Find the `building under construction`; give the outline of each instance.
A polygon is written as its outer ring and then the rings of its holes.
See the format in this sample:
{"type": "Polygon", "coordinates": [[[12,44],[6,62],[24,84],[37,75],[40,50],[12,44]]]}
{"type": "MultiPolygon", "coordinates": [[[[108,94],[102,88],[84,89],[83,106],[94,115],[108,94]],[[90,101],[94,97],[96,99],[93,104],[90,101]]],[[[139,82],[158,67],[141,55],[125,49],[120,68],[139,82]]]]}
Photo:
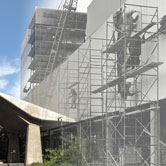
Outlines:
{"type": "Polygon", "coordinates": [[[33,16],[26,33],[24,39],[22,46],[22,53],[21,66],[22,71],[21,74],[21,94],[24,98],[30,90],[41,82],[50,72],[52,70],[59,65],[79,47],[85,40],[85,32],[87,16],[86,13],[79,13],[73,12],[69,14],[66,18],[66,11],[61,10],[42,8],[37,7],[34,12],[33,16]],[[62,24],[60,19],[64,20],[65,18],[66,20],[63,35],[63,39],[61,39],[61,45],[58,45],[59,40],[55,38],[61,34],[62,28],[63,24],[62,24]],[[56,52],[57,46],[59,50],[58,58],[55,60],[54,59],[56,52]],[[48,65],[51,61],[55,61],[54,66],[52,68],[48,65]]]}
{"type": "Polygon", "coordinates": [[[23,99],[32,103],[56,112],[73,119],[76,122],[65,125],[61,119],[58,127],[53,127],[47,130],[42,130],[42,141],[43,149],[58,147],[57,143],[62,144],[61,137],[70,138],[74,136],[80,137],[81,165],[86,166],[150,166],[166,166],[166,136],[165,107],[166,103],[165,82],[165,46],[166,41],[165,37],[166,29],[165,8],[162,4],[164,0],[129,0],[123,1],[119,0],[115,2],[112,0],[94,0],[88,8],[87,19],[86,25],[86,14],[76,12],[77,1],[70,1],[70,3],[64,5],[62,10],[54,10],[37,8],[30,24],[23,43],[22,54],[22,86],[21,91],[23,99]],[[82,153],[85,148],[89,150],[86,154],[82,153]],[[87,140],[85,144],[83,140],[87,140]]]}

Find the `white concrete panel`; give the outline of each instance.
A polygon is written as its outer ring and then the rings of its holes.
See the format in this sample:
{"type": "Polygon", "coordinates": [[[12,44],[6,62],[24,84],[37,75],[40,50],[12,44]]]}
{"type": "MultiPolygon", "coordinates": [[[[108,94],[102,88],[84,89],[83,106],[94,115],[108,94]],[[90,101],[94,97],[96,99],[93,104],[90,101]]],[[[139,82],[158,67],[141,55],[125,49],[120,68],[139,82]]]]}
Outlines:
{"type": "MultiPolygon", "coordinates": [[[[164,14],[166,14],[165,10],[166,2],[165,0],[158,0],[156,4],[156,0],[116,0],[118,1],[112,0],[93,0],[93,2],[89,5],[88,10],[87,27],[87,37],[88,37],[98,30],[109,17],[121,6],[124,2],[133,4],[149,6],[155,6],[159,7],[159,15],[160,19],[164,14]]],[[[148,10],[147,11],[148,13],[148,10]]]]}
{"type": "MultiPolygon", "coordinates": [[[[102,50],[104,50],[106,43],[105,39],[108,37],[110,39],[112,35],[111,29],[108,33],[108,35],[106,38],[106,24],[107,20],[111,21],[112,19],[111,15],[120,7],[120,1],[116,3],[115,2],[111,3],[114,0],[103,0],[102,2],[99,0],[94,0],[88,9],[90,13],[88,23],[89,25],[87,26],[89,35],[93,32],[92,38],[98,38],[87,40],[80,48],[80,50],[75,51],[68,59],[68,60],[61,65],[59,69],[54,70],[53,74],[49,76],[52,77],[52,75],[57,76],[57,78],[52,92],[52,96],[50,100],[46,97],[50,96],[47,93],[50,84],[49,82],[49,78],[45,80],[38,86],[32,90],[30,94],[26,98],[26,100],[42,106],[54,111],[73,118],[77,120],[78,111],[80,111],[79,114],[84,113],[88,118],[89,114],[89,110],[93,111],[98,110],[101,112],[101,106],[97,107],[97,104],[100,105],[99,100],[93,100],[89,101],[90,96],[96,98],[102,97],[98,93],[96,95],[89,93],[90,88],[95,88],[90,86],[90,78],[85,74],[81,74],[88,72],[89,66],[86,70],[84,66],[89,65],[90,58],[89,60],[90,55],[102,56],[102,50]],[[69,94],[70,90],[69,86],[76,82],[80,82],[79,86],[77,85],[73,86],[80,92],[80,101],[79,109],[70,109],[71,99],[69,99],[69,94]],[[90,43],[91,48],[101,50],[99,51],[93,51],[91,53],[88,49],[90,43]],[[90,101],[93,106],[90,108],[90,101]],[[84,89],[84,84],[88,88],[84,89]],[[82,92],[83,88],[85,92],[85,93],[82,92]]],[[[141,63],[144,64],[149,57],[149,62],[156,61],[157,57],[157,50],[153,51],[155,45],[152,41],[143,45],[142,46],[141,63]]],[[[156,2],[155,0],[128,0],[127,3],[132,3],[146,5],[150,5],[159,6],[159,11],[161,18],[164,13],[165,6],[161,6],[166,2],[164,0],[160,0],[156,2]]],[[[159,90],[160,98],[165,98],[166,94],[166,88],[163,88],[166,83],[166,68],[165,64],[160,67],[160,81],[159,79],[160,86],[159,90]]],[[[166,60],[166,55],[165,57],[166,47],[166,37],[161,35],[160,39],[160,43],[159,60],[165,62],[166,60]]],[[[144,78],[142,92],[146,93],[152,82],[152,78],[144,78]]],[[[156,83],[153,88],[147,95],[151,100],[155,100],[157,96],[156,89],[156,83]]],[[[109,93],[109,103],[113,105],[115,104],[114,98],[114,94],[109,93]]],[[[91,84],[102,84],[97,81],[92,81],[91,84]]],[[[101,73],[96,69],[92,69],[92,72],[101,73]]],[[[145,9],[143,13],[149,13],[149,9],[145,9]]],[[[94,75],[94,80],[100,78],[94,75]]],[[[153,75],[153,70],[148,73],[153,75]]],[[[136,96],[135,99],[139,99],[140,96],[136,96]]],[[[105,68],[101,70],[105,71],[105,68]]],[[[114,112],[114,109],[110,110],[114,112]]],[[[144,21],[149,21],[148,19],[144,21]]],[[[111,93],[111,88],[109,90],[111,93]]],[[[110,55],[110,57],[114,55],[110,55]]],[[[78,99],[76,102],[78,103],[78,99]]],[[[104,103],[106,102],[104,99],[104,103]]],[[[120,96],[119,100],[120,102],[120,96]]]]}
{"type": "Polygon", "coordinates": [[[99,27],[103,25],[103,24],[117,9],[122,5],[125,0],[93,0],[93,1],[88,8],[87,25],[87,37],[88,37],[94,33],[99,27]]]}
{"type": "Polygon", "coordinates": [[[42,120],[55,121],[59,121],[59,118],[62,118],[63,122],[76,122],[72,119],[57,113],[43,108],[25,101],[9,96],[2,93],[0,93],[0,98],[2,98],[12,104],[18,108],[22,110],[22,112],[24,112],[34,118],[42,120]]]}
{"type": "Polygon", "coordinates": [[[33,163],[37,162],[41,163],[43,162],[42,155],[41,139],[40,130],[40,126],[35,125],[33,124],[29,124],[27,130],[26,146],[25,161],[25,165],[31,165],[33,163]]]}

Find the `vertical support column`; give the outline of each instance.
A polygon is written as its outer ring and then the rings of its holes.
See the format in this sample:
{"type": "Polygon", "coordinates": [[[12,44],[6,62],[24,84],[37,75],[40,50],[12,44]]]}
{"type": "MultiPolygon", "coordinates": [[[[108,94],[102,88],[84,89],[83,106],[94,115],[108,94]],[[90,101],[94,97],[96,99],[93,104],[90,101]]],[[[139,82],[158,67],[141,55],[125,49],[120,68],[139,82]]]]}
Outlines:
{"type": "Polygon", "coordinates": [[[109,120],[107,117],[107,155],[108,159],[107,157],[108,163],[107,161],[108,165],[115,164],[116,164],[115,160],[113,156],[114,156],[113,150],[114,144],[113,133],[114,131],[115,133],[114,128],[112,124],[109,124],[109,120]]]}
{"type": "Polygon", "coordinates": [[[27,130],[26,147],[25,165],[30,165],[31,163],[38,162],[42,163],[43,162],[42,159],[42,154],[41,141],[40,130],[40,126],[32,124],[29,124],[27,130]]]}
{"type": "Polygon", "coordinates": [[[20,161],[20,156],[19,143],[18,134],[16,133],[9,133],[8,138],[9,136],[9,140],[8,155],[8,163],[19,163],[20,161]]]}
{"type": "MultiPolygon", "coordinates": [[[[109,153],[108,148],[108,131],[109,133],[108,126],[108,113],[107,115],[108,111],[107,113],[108,109],[107,111],[108,103],[108,89],[106,89],[105,100],[105,115],[106,113],[105,125],[106,129],[105,130],[105,142],[106,158],[106,166],[109,166],[109,158],[108,151],[109,153]]],[[[108,58],[109,54],[107,52],[106,57],[106,62],[105,75],[105,79],[107,83],[108,76],[107,73],[108,75],[108,58]]],[[[109,44],[108,37],[109,36],[108,32],[109,34],[108,30],[109,24],[107,21],[106,26],[106,44],[107,48],[109,44]]]]}
{"type": "Polygon", "coordinates": [[[92,142],[92,136],[93,138],[92,131],[92,124],[93,122],[91,118],[92,118],[92,104],[91,95],[92,97],[91,90],[91,71],[92,73],[91,68],[91,48],[92,40],[90,36],[89,41],[89,85],[88,83],[89,89],[88,87],[89,91],[88,93],[89,101],[89,113],[88,115],[90,119],[89,122],[89,153],[91,157],[90,159],[93,160],[90,162],[95,162],[93,161],[94,159],[92,156],[92,147],[93,149],[92,142]]]}
{"type": "Polygon", "coordinates": [[[150,154],[151,154],[150,158],[150,162],[151,164],[149,165],[157,165],[159,166],[160,164],[160,141],[159,143],[160,139],[160,111],[161,110],[153,108],[155,109],[151,111],[150,114],[151,125],[150,126],[151,133],[150,146],[150,154]]]}

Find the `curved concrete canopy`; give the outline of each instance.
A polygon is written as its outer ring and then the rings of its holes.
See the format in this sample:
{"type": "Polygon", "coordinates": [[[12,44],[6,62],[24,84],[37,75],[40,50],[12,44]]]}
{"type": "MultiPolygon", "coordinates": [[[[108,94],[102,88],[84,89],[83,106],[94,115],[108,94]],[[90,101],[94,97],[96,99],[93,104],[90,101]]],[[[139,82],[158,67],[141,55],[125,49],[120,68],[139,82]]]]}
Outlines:
{"type": "Polygon", "coordinates": [[[76,121],[75,120],[66,116],[57,113],[52,111],[38,106],[27,102],[20,99],[17,99],[15,98],[2,93],[0,93],[0,124],[6,128],[11,130],[11,129],[20,131],[21,130],[25,130],[26,132],[27,125],[30,123],[34,123],[39,125],[43,127],[47,127],[50,125],[56,127],[57,123],[61,118],[62,122],[67,122],[71,123],[76,121]]]}

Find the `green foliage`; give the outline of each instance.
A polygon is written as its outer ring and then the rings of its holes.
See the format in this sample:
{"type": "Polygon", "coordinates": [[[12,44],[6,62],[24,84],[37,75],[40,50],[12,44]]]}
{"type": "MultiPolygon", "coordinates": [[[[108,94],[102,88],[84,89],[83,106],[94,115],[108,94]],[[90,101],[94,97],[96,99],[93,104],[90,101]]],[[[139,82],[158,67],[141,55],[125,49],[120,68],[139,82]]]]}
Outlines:
{"type": "Polygon", "coordinates": [[[47,149],[45,150],[47,154],[45,155],[44,156],[44,165],[47,166],[68,166],[72,165],[72,166],[76,165],[80,165],[81,159],[81,154],[79,144],[79,139],[75,139],[71,140],[64,139],[64,147],[63,149],[60,147],[56,149],[47,149]]]}
{"type": "Polygon", "coordinates": [[[32,163],[31,166],[44,166],[44,164],[43,163],[35,162],[36,163],[32,163]]]}
{"type": "Polygon", "coordinates": [[[66,162],[71,164],[75,164],[80,162],[81,155],[79,147],[79,142],[77,141],[70,140],[66,142],[64,146],[65,146],[63,157],[63,158],[66,162]]]}
{"type": "Polygon", "coordinates": [[[47,166],[68,166],[64,164],[68,164],[64,161],[63,162],[63,158],[64,150],[62,150],[59,148],[57,149],[47,149],[45,150],[47,154],[45,155],[44,156],[44,165],[47,166]]]}

